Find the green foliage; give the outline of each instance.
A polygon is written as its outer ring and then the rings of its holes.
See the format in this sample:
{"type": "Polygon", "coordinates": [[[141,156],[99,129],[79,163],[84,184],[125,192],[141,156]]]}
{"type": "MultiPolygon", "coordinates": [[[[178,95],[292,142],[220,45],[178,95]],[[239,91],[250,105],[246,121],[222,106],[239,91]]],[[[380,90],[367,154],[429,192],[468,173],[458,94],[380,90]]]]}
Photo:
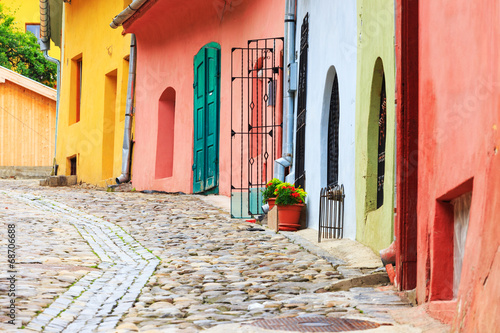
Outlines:
{"type": "Polygon", "coordinates": [[[291,205],[305,202],[305,198],[307,194],[302,188],[295,188],[292,184],[288,183],[282,183],[277,185],[275,190],[276,200],[276,205],[291,205]]]}
{"type": "Polygon", "coordinates": [[[57,77],[57,68],[56,64],[52,63],[45,59],[37,42],[37,38],[30,32],[22,32],[14,26],[14,22],[15,18],[0,4],[0,65],[41,83],[53,87],[55,86],[57,77]]]}
{"type": "Polygon", "coordinates": [[[266,186],[265,190],[261,191],[263,196],[263,203],[266,203],[269,198],[275,198],[276,196],[275,194],[276,186],[282,183],[279,179],[275,178],[274,178],[266,184],[266,186]]]}

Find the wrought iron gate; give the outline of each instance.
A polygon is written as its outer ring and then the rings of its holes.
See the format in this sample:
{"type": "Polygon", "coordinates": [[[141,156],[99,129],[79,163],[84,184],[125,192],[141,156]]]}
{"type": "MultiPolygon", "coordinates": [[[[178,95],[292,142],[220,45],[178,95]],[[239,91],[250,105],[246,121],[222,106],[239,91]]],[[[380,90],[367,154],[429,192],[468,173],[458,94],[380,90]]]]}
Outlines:
{"type": "Polygon", "coordinates": [[[282,135],[282,64],[283,38],[266,38],[268,39],[249,40],[246,48],[233,48],[231,56],[231,202],[231,216],[237,218],[244,218],[262,214],[262,196],[261,191],[269,180],[273,178],[273,168],[274,160],[281,157],[282,135]]]}
{"type": "Polygon", "coordinates": [[[295,185],[305,188],[305,140],[306,118],[307,96],[307,79],[308,57],[308,31],[309,26],[308,21],[309,17],[308,12],[304,17],[301,29],[301,35],[299,73],[298,100],[297,120],[296,139],[295,179],[295,185]]]}
{"type": "Polygon", "coordinates": [[[318,238],[318,242],[321,242],[321,238],[331,238],[340,239],[343,237],[344,215],[344,202],[345,194],[343,185],[339,185],[335,184],[335,185],[323,188],[320,194],[320,208],[318,238]]]}

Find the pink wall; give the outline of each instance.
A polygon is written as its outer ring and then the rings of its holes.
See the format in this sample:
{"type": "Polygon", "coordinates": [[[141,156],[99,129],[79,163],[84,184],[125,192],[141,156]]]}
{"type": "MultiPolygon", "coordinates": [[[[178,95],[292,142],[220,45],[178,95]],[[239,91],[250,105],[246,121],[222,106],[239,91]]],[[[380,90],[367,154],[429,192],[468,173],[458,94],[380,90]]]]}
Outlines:
{"type": "Polygon", "coordinates": [[[138,46],[138,62],[137,73],[134,159],[132,169],[132,181],[136,190],[153,189],[173,192],[180,191],[188,193],[192,192],[193,136],[193,58],[203,46],[210,42],[218,42],[221,47],[221,87],[220,128],[219,194],[230,195],[230,131],[231,47],[245,47],[249,39],[276,37],[283,37],[284,0],[235,0],[228,4],[224,11],[224,1],[193,0],[189,1],[158,0],[136,14],[125,24],[126,32],[136,34],[138,46]],[[155,180],[155,174],[157,138],[158,104],[160,96],[167,87],[175,89],[175,111],[174,158],[172,177],[155,180]]]}
{"type": "Polygon", "coordinates": [[[420,1],[419,40],[419,164],[417,298],[420,303],[430,301],[429,308],[431,313],[443,320],[452,322],[455,330],[469,332],[497,332],[500,313],[500,172],[500,130],[500,28],[497,23],[500,18],[500,4],[497,0],[473,1],[456,1],[438,0],[433,1],[420,1]],[[468,232],[460,286],[457,299],[451,300],[453,296],[449,289],[453,279],[450,275],[453,263],[450,253],[450,219],[447,201],[472,189],[472,200],[468,232]]]}

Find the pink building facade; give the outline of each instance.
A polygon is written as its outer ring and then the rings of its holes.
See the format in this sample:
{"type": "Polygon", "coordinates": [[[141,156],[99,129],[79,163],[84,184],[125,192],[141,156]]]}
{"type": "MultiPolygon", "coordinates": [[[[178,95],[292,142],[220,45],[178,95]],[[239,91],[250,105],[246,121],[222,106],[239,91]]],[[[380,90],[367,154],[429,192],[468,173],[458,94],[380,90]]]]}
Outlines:
{"type": "MultiPolygon", "coordinates": [[[[158,190],[170,192],[201,193],[217,193],[229,196],[235,181],[231,179],[231,174],[242,172],[241,163],[248,164],[247,157],[262,158],[262,147],[268,145],[254,138],[250,132],[243,145],[236,144],[238,132],[235,128],[240,119],[240,111],[257,108],[264,110],[258,116],[255,112],[246,117],[244,126],[261,124],[268,110],[269,102],[252,103],[250,99],[266,96],[265,101],[271,98],[268,94],[271,90],[275,93],[273,111],[281,115],[281,69],[276,71],[276,82],[256,84],[258,76],[267,69],[262,67],[262,57],[253,58],[246,48],[250,47],[249,40],[283,37],[284,0],[274,1],[259,0],[253,1],[204,1],[200,0],[188,1],[157,0],[147,2],[123,24],[126,33],[135,33],[137,40],[137,66],[135,132],[132,169],[132,183],[137,190],[158,190]],[[243,74],[249,77],[249,82],[238,84],[243,67],[247,67],[243,74]],[[245,59],[238,55],[246,52],[245,59]]],[[[265,166],[266,170],[246,169],[242,171],[245,180],[252,173],[264,178],[273,178],[268,162],[265,166]]],[[[275,63],[280,61],[283,40],[277,48],[275,63]]],[[[278,153],[281,148],[277,146],[270,146],[271,151],[278,153]]],[[[258,49],[265,53],[262,41],[258,49]]]]}
{"type": "Polygon", "coordinates": [[[398,125],[398,217],[395,235],[398,241],[397,280],[403,289],[416,289],[417,302],[427,307],[430,314],[443,321],[452,324],[452,332],[497,332],[500,315],[500,169],[500,83],[499,25],[493,23],[499,20],[500,4],[494,0],[473,3],[463,0],[451,2],[442,0],[430,1],[412,1],[400,0],[398,4],[398,103],[399,118],[398,125]]]}

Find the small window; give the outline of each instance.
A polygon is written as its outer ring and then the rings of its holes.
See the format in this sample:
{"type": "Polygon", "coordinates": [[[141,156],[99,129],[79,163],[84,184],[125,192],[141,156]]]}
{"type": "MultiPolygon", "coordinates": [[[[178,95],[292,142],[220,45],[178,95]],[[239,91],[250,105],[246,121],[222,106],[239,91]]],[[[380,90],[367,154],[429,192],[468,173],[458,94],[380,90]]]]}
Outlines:
{"type": "Polygon", "coordinates": [[[454,262],[453,295],[455,299],[457,296],[461,278],[465,248],[469,223],[471,203],[472,201],[472,192],[469,192],[451,201],[454,211],[454,239],[453,252],[454,262]]]}
{"type": "Polygon", "coordinates": [[[77,94],[76,101],[76,122],[80,122],[81,99],[82,91],[82,72],[83,68],[82,63],[82,59],[80,58],[76,63],[77,66],[76,71],[76,90],[77,94]]]}
{"type": "Polygon", "coordinates": [[[71,81],[72,83],[70,87],[70,104],[69,121],[69,125],[80,122],[81,116],[82,94],[83,82],[83,61],[82,54],[80,54],[73,58],[72,57],[71,66],[71,81]]]}
{"type": "Polygon", "coordinates": [[[69,166],[70,175],[76,175],[77,173],[77,161],[76,154],[75,156],[68,158],[69,166]]]}
{"type": "Polygon", "coordinates": [[[38,40],[40,37],[40,24],[36,23],[26,23],[25,28],[26,32],[30,32],[34,34],[37,38],[38,40]]]}

